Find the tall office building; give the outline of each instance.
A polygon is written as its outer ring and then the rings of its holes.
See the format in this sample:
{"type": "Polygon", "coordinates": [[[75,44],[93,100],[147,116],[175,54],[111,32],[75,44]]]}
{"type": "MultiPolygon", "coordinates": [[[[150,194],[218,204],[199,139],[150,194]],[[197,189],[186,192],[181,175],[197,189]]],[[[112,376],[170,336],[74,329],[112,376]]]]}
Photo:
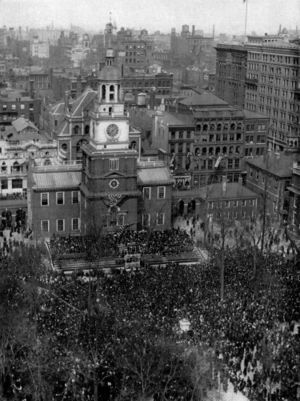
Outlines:
{"type": "Polygon", "coordinates": [[[300,45],[278,40],[268,41],[260,38],[260,40],[250,40],[243,45],[223,44],[217,45],[216,82],[216,95],[230,103],[250,111],[262,113],[270,118],[270,123],[268,135],[268,143],[271,148],[277,151],[289,150],[298,151],[300,147],[300,45]]]}

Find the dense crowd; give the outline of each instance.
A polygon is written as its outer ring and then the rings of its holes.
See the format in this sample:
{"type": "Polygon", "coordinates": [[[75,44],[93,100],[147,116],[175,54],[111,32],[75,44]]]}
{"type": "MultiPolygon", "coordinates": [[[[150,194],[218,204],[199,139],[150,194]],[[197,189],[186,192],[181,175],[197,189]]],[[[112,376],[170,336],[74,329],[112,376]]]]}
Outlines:
{"type": "MultiPolygon", "coordinates": [[[[59,275],[53,279],[53,287],[56,297],[49,299],[47,294],[39,316],[42,332],[54,334],[54,346],[59,348],[58,355],[69,347],[91,346],[89,338],[96,340],[94,329],[88,322],[96,316],[101,316],[101,329],[98,328],[99,343],[97,348],[102,361],[98,370],[101,394],[111,394],[106,399],[114,399],[120,390],[120,379],[128,387],[135,381],[124,365],[136,353],[131,350],[140,341],[149,341],[150,336],[169,338],[206,351],[210,358],[209,364],[210,368],[205,390],[221,385],[225,392],[230,381],[236,391],[240,391],[252,401],[269,400],[275,401],[296,400],[299,389],[300,338],[296,322],[300,322],[299,273],[297,264],[277,256],[260,257],[254,273],[251,252],[234,250],[226,252],[225,263],[225,298],[221,302],[219,294],[219,270],[217,257],[205,266],[184,267],[171,264],[163,268],[143,268],[133,274],[127,273],[107,277],[100,274],[91,281],[81,280],[82,275],[74,276],[70,281],[59,275]],[[178,323],[183,318],[187,319],[192,325],[187,333],[179,334],[178,323]],[[128,353],[122,361],[122,353],[128,342],[128,353]],[[64,299],[64,303],[60,302],[57,293],[64,299]],[[115,351],[106,353],[107,348],[115,351]]],[[[63,380],[57,377],[57,400],[68,399],[67,395],[80,390],[81,400],[92,400],[94,396],[93,381],[81,365],[84,358],[78,358],[73,364],[73,384],[66,389],[63,380]]],[[[170,397],[165,399],[194,399],[181,397],[175,398],[170,397]]],[[[96,366],[89,362],[88,367],[96,366]]]]}
{"type": "MultiPolygon", "coordinates": [[[[218,387],[226,391],[231,383],[236,391],[241,391],[250,401],[294,401],[299,398],[300,384],[300,337],[299,333],[300,311],[300,280],[299,261],[288,260],[276,254],[254,255],[249,250],[226,250],[224,257],[225,287],[224,301],[220,299],[220,253],[217,249],[207,264],[195,266],[179,266],[172,263],[160,268],[145,267],[135,271],[108,276],[96,271],[91,280],[82,273],[68,278],[58,273],[51,274],[47,281],[47,291],[39,290],[39,297],[28,316],[34,313],[34,318],[38,323],[35,333],[43,347],[38,360],[39,372],[45,381],[51,382],[52,400],[77,400],[84,401],[95,400],[95,394],[99,392],[99,400],[134,400],[143,386],[143,394],[154,395],[154,400],[196,400],[195,384],[186,375],[190,367],[182,366],[182,357],[177,364],[162,352],[168,343],[184,344],[185,350],[194,349],[206,358],[207,364],[198,370],[203,393],[218,387]],[[190,323],[190,329],[184,334],[179,329],[179,322],[186,318],[190,323]],[[177,375],[169,371],[172,366],[177,366],[177,375]],[[157,347],[164,340],[163,350],[157,347]],[[141,386],[140,369],[143,378],[141,386]]],[[[153,234],[128,232],[107,236],[108,244],[121,252],[122,247],[147,245],[146,252],[168,252],[186,237],[180,229],[153,234]],[[161,248],[159,244],[165,241],[165,248],[161,248]]],[[[23,364],[19,369],[15,366],[10,378],[12,384],[8,385],[16,398],[30,400],[23,392],[29,377],[24,374],[23,364]]],[[[78,245],[65,241],[62,246],[74,245],[72,252],[82,252],[87,243],[78,236],[78,245]]],[[[22,361],[27,359],[22,355],[22,361]]]]}
{"type": "Polygon", "coordinates": [[[71,254],[78,253],[83,253],[92,258],[102,257],[106,256],[121,257],[128,253],[134,253],[158,255],[163,256],[179,254],[193,250],[193,242],[189,235],[185,231],[178,228],[161,231],[152,231],[154,232],[124,230],[117,233],[102,235],[97,238],[87,236],[85,237],[61,237],[55,236],[50,239],[50,248],[53,255],[71,254]]]}

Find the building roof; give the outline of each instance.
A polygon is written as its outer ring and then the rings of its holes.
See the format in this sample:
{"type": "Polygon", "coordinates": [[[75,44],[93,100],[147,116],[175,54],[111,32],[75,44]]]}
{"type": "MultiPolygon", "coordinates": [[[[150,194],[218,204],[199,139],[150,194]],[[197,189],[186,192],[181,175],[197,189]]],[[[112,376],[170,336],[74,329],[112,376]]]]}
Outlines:
{"type": "Polygon", "coordinates": [[[13,121],[12,120],[12,125],[18,133],[19,133],[25,129],[29,128],[35,131],[38,131],[38,129],[32,122],[27,119],[24,118],[24,117],[20,117],[13,121]]]}
{"type": "Polygon", "coordinates": [[[267,171],[272,174],[279,177],[291,177],[292,173],[293,161],[294,161],[292,156],[287,154],[277,154],[271,153],[266,156],[262,156],[256,157],[252,159],[246,159],[246,163],[264,171],[267,171]]]}
{"type": "Polygon", "coordinates": [[[164,123],[165,124],[171,126],[185,126],[189,125],[194,127],[194,122],[193,115],[189,114],[164,112],[161,117],[164,123]]]}
{"type": "Polygon", "coordinates": [[[83,108],[88,105],[91,101],[93,101],[97,94],[95,91],[88,87],[87,87],[81,95],[74,100],[71,105],[71,109],[70,113],[72,117],[81,117],[83,108]]]}
{"type": "Polygon", "coordinates": [[[241,120],[244,116],[243,110],[236,109],[232,107],[228,107],[224,108],[219,108],[213,109],[205,108],[193,112],[193,115],[195,119],[206,119],[204,120],[212,119],[216,119],[225,118],[230,119],[235,118],[241,118],[241,120]]]}
{"type": "Polygon", "coordinates": [[[257,194],[252,191],[239,183],[226,183],[226,189],[223,193],[223,183],[215,183],[217,184],[212,184],[205,187],[199,189],[199,196],[204,199],[213,200],[230,199],[257,198],[257,194]]]}
{"type": "Polygon", "coordinates": [[[269,120],[269,117],[263,114],[261,114],[259,113],[246,110],[244,110],[244,114],[246,119],[259,119],[257,118],[269,120]]]}
{"type": "Polygon", "coordinates": [[[147,167],[145,168],[141,168],[137,170],[137,180],[139,185],[164,185],[171,184],[173,183],[173,179],[169,170],[167,167],[147,167]]]}
{"type": "Polygon", "coordinates": [[[228,105],[228,103],[213,94],[209,92],[204,91],[204,92],[200,94],[196,93],[178,102],[181,104],[187,106],[195,106],[193,107],[200,106],[221,106],[228,105]]]}
{"type": "Polygon", "coordinates": [[[51,111],[53,115],[60,115],[64,113],[65,107],[65,103],[63,102],[59,102],[57,103],[51,107],[51,111]]]}
{"type": "Polygon", "coordinates": [[[35,184],[33,186],[34,189],[49,190],[55,190],[61,188],[71,188],[78,187],[80,183],[81,177],[81,172],[79,171],[73,172],[75,171],[65,171],[63,172],[59,171],[53,172],[43,172],[33,173],[33,179],[35,184]]]}

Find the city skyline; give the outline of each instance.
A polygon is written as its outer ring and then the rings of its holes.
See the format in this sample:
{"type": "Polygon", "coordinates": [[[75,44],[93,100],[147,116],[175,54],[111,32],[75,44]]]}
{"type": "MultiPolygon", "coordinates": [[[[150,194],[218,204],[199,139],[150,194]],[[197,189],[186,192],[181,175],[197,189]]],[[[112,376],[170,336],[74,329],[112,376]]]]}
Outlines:
{"type": "MultiPolygon", "coordinates": [[[[182,0],[174,0],[171,9],[167,0],[154,0],[150,2],[146,0],[112,0],[108,3],[100,3],[96,0],[79,0],[75,3],[71,0],[12,0],[1,0],[0,5],[0,26],[44,27],[50,25],[60,28],[68,28],[71,24],[79,26],[88,31],[99,31],[103,30],[110,17],[119,30],[122,26],[133,28],[145,28],[152,32],[158,30],[168,33],[174,26],[178,32],[183,24],[195,25],[196,29],[209,33],[213,31],[214,25],[216,33],[243,34],[245,27],[245,17],[246,5],[244,0],[212,0],[208,2],[203,0],[189,0],[183,5],[182,0]]],[[[268,33],[277,33],[280,25],[289,29],[296,29],[297,23],[300,19],[300,6],[298,0],[248,0],[248,16],[247,33],[254,31],[259,34],[268,33]]]]}

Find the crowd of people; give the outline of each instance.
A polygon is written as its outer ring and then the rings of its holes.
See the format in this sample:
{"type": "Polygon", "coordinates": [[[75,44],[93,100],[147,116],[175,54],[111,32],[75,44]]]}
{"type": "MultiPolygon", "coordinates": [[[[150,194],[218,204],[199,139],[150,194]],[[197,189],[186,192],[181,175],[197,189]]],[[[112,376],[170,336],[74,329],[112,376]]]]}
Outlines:
{"type": "MultiPolygon", "coordinates": [[[[224,263],[225,269],[225,295],[223,300],[220,299],[219,262],[217,253],[205,266],[192,266],[186,267],[170,264],[162,268],[148,267],[142,268],[132,273],[126,272],[108,277],[96,272],[93,282],[81,280],[82,274],[72,277],[71,282],[59,274],[54,281],[56,298],[49,301],[48,296],[40,314],[41,324],[53,332],[58,343],[62,341],[70,347],[70,335],[74,344],[83,343],[93,331],[88,333],[86,319],[100,312],[104,316],[111,314],[113,318],[108,325],[112,331],[109,335],[110,347],[122,347],[126,342],[126,335],[149,338],[153,332],[158,339],[162,335],[185,343],[189,346],[209,351],[210,359],[209,363],[210,369],[207,390],[219,385],[225,392],[230,382],[234,386],[234,390],[242,392],[249,400],[262,401],[295,401],[299,396],[300,370],[300,338],[297,322],[300,322],[299,277],[299,267],[294,261],[285,259],[277,255],[259,256],[255,272],[253,268],[253,256],[250,251],[226,250],[224,263]],[[67,317],[71,315],[72,310],[66,303],[79,310],[85,309],[84,325],[80,327],[80,312],[74,312],[75,319],[71,325],[67,317]],[[188,332],[180,334],[178,330],[178,324],[183,318],[191,322],[188,332]],[[64,303],[60,302],[57,293],[64,297],[64,303]]],[[[129,371],[116,370],[117,361],[109,354],[109,363],[101,353],[102,362],[111,373],[107,376],[107,370],[103,374],[105,378],[100,380],[103,386],[117,387],[120,375],[125,375],[122,380],[130,376],[129,371]]],[[[87,399],[90,384],[86,384],[86,393],[82,399],[87,399]]],[[[132,234],[130,241],[137,238],[132,234]]],[[[91,392],[90,399],[94,399],[91,392]]],[[[104,344],[106,340],[101,337],[104,344]]],[[[99,344],[99,349],[104,352],[99,344]]]]}
{"type": "Polygon", "coordinates": [[[133,253],[157,255],[163,256],[176,255],[192,251],[194,246],[193,241],[186,231],[178,228],[176,229],[170,229],[162,231],[155,231],[149,232],[144,230],[140,231],[124,230],[117,233],[102,235],[96,238],[90,236],[82,237],[63,237],[53,236],[50,241],[50,249],[53,255],[63,255],[80,253],[85,254],[93,259],[108,256],[117,257],[121,257],[128,253],[133,253]]]}

